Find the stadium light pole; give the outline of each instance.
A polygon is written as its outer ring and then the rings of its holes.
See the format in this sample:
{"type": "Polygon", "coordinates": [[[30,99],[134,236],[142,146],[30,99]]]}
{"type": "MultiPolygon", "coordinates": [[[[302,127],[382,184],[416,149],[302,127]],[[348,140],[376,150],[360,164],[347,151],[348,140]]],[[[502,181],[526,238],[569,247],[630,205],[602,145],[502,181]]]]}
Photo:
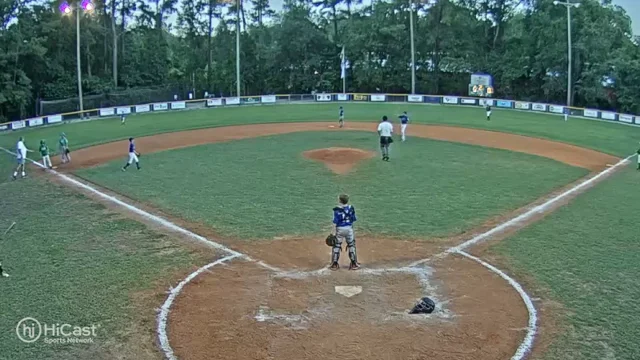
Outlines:
{"type": "Polygon", "coordinates": [[[564,5],[567,9],[567,19],[568,53],[568,66],[567,70],[568,74],[567,85],[567,111],[571,105],[572,83],[572,47],[571,14],[571,8],[578,8],[580,5],[580,3],[575,2],[569,2],[572,0],[567,0],[567,2],[559,1],[556,0],[552,3],[555,5],[564,5]]]}
{"type": "Polygon", "coordinates": [[[236,0],[237,11],[236,26],[236,68],[237,90],[237,96],[239,97],[241,96],[240,91],[241,88],[240,83],[240,2],[243,0],[236,0]]]}
{"type": "MultiPolygon", "coordinates": [[[[84,117],[83,96],[82,85],[81,64],[81,60],[80,21],[81,13],[80,9],[76,6],[75,10],[67,1],[64,1],[59,8],[62,13],[69,16],[75,11],[76,13],[76,38],[77,76],[78,88],[79,108],[81,117],[84,117]]],[[[88,12],[92,12],[95,8],[93,4],[88,0],[83,0],[80,4],[81,10],[88,12]]]]}
{"type": "Polygon", "coordinates": [[[413,0],[410,0],[409,6],[410,31],[411,53],[411,94],[415,94],[415,54],[414,33],[414,28],[413,9],[414,5],[413,0]]]}

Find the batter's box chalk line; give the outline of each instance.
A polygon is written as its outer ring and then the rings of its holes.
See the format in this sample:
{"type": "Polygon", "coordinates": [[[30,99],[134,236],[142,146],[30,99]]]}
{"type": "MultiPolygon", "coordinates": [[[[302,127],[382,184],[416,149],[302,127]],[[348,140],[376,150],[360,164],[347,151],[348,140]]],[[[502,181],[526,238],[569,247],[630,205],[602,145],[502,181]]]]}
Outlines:
{"type": "MultiPolygon", "coordinates": [[[[260,266],[276,273],[284,274],[289,273],[261,261],[257,261],[245,254],[240,253],[221,244],[194,233],[158,216],[154,215],[98,190],[71,177],[53,170],[47,170],[75,187],[85,190],[137,214],[170,230],[184,234],[196,240],[207,244],[230,255],[204,266],[191,274],[171,290],[157,317],[157,331],[160,345],[167,359],[172,360],[177,360],[169,341],[166,331],[168,316],[172,303],[185,286],[197,276],[215,266],[237,258],[242,258],[247,261],[254,262],[260,266]]],[[[529,318],[526,336],[510,360],[523,360],[530,353],[537,331],[537,312],[531,299],[519,283],[494,266],[480,259],[465,252],[466,248],[483,241],[500,232],[512,227],[529,218],[543,211],[551,205],[588,186],[625,164],[637,154],[633,154],[559,195],[538,206],[522,214],[499,225],[494,228],[444,252],[435,256],[434,258],[442,258],[450,254],[459,254],[480,264],[489,270],[497,274],[510,284],[522,298],[528,310],[529,318]]],[[[370,273],[394,271],[400,269],[413,268],[432,260],[433,258],[427,258],[413,263],[404,268],[380,269],[369,269],[370,273]]],[[[307,273],[312,276],[319,276],[329,269],[320,269],[307,273]]],[[[0,147],[3,151],[16,157],[15,153],[5,148],[0,147]]],[[[44,169],[43,165],[31,159],[27,160],[44,169]]]]}

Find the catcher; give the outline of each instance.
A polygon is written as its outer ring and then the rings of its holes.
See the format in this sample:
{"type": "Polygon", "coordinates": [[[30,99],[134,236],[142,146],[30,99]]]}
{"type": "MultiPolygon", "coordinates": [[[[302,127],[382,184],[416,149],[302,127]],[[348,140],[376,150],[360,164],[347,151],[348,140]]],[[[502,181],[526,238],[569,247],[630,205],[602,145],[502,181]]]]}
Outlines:
{"type": "Polygon", "coordinates": [[[353,223],[357,220],[356,216],[355,209],[352,205],[348,205],[349,199],[349,195],[343,194],[339,196],[339,206],[333,208],[334,217],[332,222],[336,225],[335,234],[331,234],[326,238],[327,245],[332,246],[332,253],[330,269],[335,270],[339,269],[339,259],[342,248],[342,241],[346,240],[350,261],[350,270],[358,270],[361,265],[357,262],[356,247],[353,227],[353,223]]]}

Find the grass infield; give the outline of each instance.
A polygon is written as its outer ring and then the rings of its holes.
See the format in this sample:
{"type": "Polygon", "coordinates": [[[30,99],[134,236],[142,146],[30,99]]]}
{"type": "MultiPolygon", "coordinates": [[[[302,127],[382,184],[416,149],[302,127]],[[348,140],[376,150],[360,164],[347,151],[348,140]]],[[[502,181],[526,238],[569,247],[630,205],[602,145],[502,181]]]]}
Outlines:
{"type": "Polygon", "coordinates": [[[396,238],[417,237],[425,238],[442,237],[460,233],[480,224],[489,218],[524,205],[586,174],[586,170],[567,166],[549,159],[508,151],[416,138],[392,146],[392,162],[382,162],[378,156],[360,163],[351,174],[337,176],[320,163],[302,157],[303,151],[331,147],[351,147],[378,152],[376,135],[363,132],[304,132],[213,144],[149,154],[142,159],[143,171],[120,172],[122,160],[80,171],[79,175],[99,184],[152,204],[185,219],[214,226],[221,234],[246,239],[270,238],[286,235],[306,235],[323,234],[331,222],[331,210],[341,192],[348,192],[359,214],[358,231],[396,238]]]}

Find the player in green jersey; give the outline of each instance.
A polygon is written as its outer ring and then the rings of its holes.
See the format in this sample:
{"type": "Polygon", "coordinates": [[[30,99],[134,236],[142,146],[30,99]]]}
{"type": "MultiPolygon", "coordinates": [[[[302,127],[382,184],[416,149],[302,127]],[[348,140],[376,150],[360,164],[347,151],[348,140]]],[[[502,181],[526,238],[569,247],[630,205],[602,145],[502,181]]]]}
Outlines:
{"type": "Polygon", "coordinates": [[[48,146],[46,144],[45,140],[41,140],[40,143],[39,149],[40,153],[41,153],[43,166],[46,168],[51,169],[53,168],[50,158],[50,154],[48,146]]]}

